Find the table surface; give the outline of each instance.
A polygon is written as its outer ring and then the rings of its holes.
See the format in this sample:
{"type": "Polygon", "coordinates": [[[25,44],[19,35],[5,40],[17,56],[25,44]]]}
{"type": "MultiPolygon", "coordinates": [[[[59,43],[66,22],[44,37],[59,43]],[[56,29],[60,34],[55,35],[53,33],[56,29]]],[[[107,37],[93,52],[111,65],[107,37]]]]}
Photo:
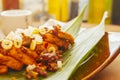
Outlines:
{"type": "MultiPolygon", "coordinates": [[[[112,63],[109,64],[111,65],[109,65],[103,70],[96,75],[92,80],[120,80],[120,55],[118,55],[112,63]]],[[[107,32],[120,32],[120,25],[106,25],[106,27],[105,27],[107,32]]],[[[94,26],[93,24],[89,24],[83,23],[82,26],[88,28],[94,26]]]]}

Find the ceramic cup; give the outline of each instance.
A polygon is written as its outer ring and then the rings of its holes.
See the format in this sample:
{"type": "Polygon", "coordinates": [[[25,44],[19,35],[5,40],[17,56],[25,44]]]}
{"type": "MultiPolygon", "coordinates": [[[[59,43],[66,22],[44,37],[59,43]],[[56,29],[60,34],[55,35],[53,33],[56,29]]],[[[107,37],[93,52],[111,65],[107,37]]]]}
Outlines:
{"type": "Polygon", "coordinates": [[[15,31],[17,27],[18,28],[25,28],[29,26],[27,25],[31,25],[32,21],[32,15],[31,17],[32,13],[32,12],[28,10],[9,10],[1,12],[1,24],[0,28],[5,35],[6,35],[11,31],[15,31]]]}

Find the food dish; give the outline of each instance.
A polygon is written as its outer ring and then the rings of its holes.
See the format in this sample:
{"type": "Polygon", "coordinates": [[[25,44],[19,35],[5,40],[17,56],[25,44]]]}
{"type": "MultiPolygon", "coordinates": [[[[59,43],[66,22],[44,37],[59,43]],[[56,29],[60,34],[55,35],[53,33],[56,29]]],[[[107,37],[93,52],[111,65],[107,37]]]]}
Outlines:
{"type": "MultiPolygon", "coordinates": [[[[94,74],[96,74],[103,69],[111,62],[113,61],[120,51],[120,39],[116,37],[120,36],[120,33],[115,33],[111,32],[113,33],[109,33],[109,38],[110,50],[110,54],[108,58],[106,59],[105,60],[102,64],[91,72],[87,75],[81,78],[81,79],[85,80],[83,79],[88,79],[94,76],[96,75],[94,74]],[[114,40],[113,41],[113,39],[114,39],[114,40]]],[[[17,73],[15,76],[14,74],[14,78],[17,74],[18,77],[17,73]]],[[[23,75],[22,73],[21,75],[23,75]]],[[[0,78],[1,80],[1,76],[0,78]]],[[[8,78],[6,79],[8,80],[8,78]]],[[[76,80],[78,80],[77,78],[76,80]]],[[[14,72],[13,71],[13,73],[14,73],[14,72]]]]}
{"type": "MultiPolygon", "coordinates": [[[[107,66],[115,59],[120,52],[120,39],[116,38],[119,36],[120,36],[120,33],[118,33],[110,32],[109,35],[109,39],[110,43],[109,41],[110,47],[110,54],[108,58],[98,67],[86,76],[81,78],[83,80],[89,79],[93,77],[107,66]],[[114,41],[113,39],[114,37],[114,41]]],[[[10,77],[6,78],[6,79],[10,80],[7,78],[11,77],[12,76],[8,76],[10,77]]],[[[14,75],[14,77],[17,76],[19,75],[14,75]]],[[[78,78],[80,76],[79,74],[78,78]]],[[[0,78],[1,80],[1,75],[0,78]]],[[[79,79],[74,79],[77,80],[79,79]]],[[[22,73],[21,75],[23,75],[22,73]]],[[[5,77],[4,75],[3,77],[5,77]]],[[[21,79],[20,77],[19,79],[21,79]]],[[[14,72],[13,71],[13,73],[14,73],[14,72]]],[[[86,74],[86,73],[85,72],[85,74],[86,74]]]]}
{"type": "Polygon", "coordinates": [[[14,32],[10,32],[7,36],[0,41],[0,68],[1,66],[0,74],[4,74],[5,75],[8,71],[9,73],[9,69],[16,70],[14,71],[19,71],[23,70],[23,67],[26,67],[26,73],[25,75],[26,79],[38,78],[38,76],[44,77],[48,76],[48,72],[55,72],[59,69],[62,68],[62,64],[63,62],[62,57],[62,53],[69,49],[72,44],[74,43],[74,39],[71,34],[66,33],[61,31],[61,26],[59,26],[57,25],[52,27],[54,28],[49,30],[47,27],[41,28],[37,28],[29,26],[27,29],[18,29],[14,32]]]}

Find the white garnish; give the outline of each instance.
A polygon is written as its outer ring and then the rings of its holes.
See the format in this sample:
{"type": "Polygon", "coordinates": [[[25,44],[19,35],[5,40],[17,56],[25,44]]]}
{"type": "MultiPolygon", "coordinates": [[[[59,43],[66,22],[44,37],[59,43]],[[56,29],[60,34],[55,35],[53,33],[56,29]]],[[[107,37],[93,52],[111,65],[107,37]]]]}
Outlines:
{"type": "Polygon", "coordinates": [[[34,38],[34,40],[38,43],[36,44],[41,44],[43,41],[42,36],[38,34],[34,34],[33,33],[32,38],[34,38]]]}
{"type": "Polygon", "coordinates": [[[32,65],[28,65],[26,69],[28,71],[32,70],[36,68],[36,65],[34,64],[32,65]]]}
{"type": "Polygon", "coordinates": [[[58,68],[62,68],[62,61],[57,61],[57,64],[58,68]]]}

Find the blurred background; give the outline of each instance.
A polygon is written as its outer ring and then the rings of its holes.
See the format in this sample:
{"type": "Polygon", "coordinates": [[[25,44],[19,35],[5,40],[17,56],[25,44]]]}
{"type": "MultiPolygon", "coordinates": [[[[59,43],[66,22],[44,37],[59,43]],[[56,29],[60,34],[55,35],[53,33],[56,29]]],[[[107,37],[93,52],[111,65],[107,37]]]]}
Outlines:
{"type": "Polygon", "coordinates": [[[33,21],[37,21],[43,23],[50,18],[52,18],[60,21],[65,22],[69,21],[73,19],[78,15],[81,10],[83,6],[83,5],[87,3],[88,5],[88,6],[84,15],[83,22],[91,23],[94,24],[98,24],[100,22],[103,15],[104,11],[108,11],[108,17],[106,21],[106,24],[111,24],[120,25],[120,0],[0,0],[0,12],[5,10],[18,9],[27,9],[32,11],[33,13],[32,18],[33,16],[33,21]]]}

